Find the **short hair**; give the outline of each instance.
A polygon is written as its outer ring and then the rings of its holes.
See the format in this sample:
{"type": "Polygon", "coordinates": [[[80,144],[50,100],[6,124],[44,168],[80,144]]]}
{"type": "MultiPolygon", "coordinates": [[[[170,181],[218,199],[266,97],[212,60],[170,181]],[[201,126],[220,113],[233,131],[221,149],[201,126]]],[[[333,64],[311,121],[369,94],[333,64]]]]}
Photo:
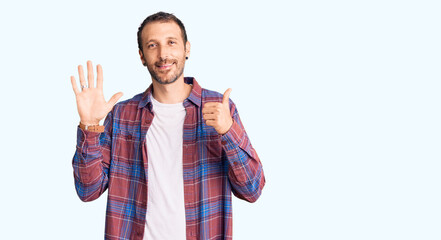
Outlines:
{"type": "Polygon", "coordinates": [[[184,48],[187,41],[187,36],[185,28],[183,24],[175,15],[168,13],[166,13],[161,11],[149,16],[143,21],[138,29],[137,36],[138,46],[139,50],[143,50],[142,38],[141,37],[143,28],[149,23],[154,22],[170,22],[170,21],[174,22],[180,27],[182,36],[184,43],[184,48]]]}

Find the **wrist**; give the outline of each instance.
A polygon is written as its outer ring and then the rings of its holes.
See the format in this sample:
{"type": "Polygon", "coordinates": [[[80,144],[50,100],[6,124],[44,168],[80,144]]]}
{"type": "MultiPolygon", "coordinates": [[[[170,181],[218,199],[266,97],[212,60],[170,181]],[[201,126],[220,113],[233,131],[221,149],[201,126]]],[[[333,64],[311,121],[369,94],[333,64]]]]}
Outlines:
{"type": "Polygon", "coordinates": [[[86,126],[92,126],[99,125],[100,123],[100,121],[86,121],[80,120],[80,124],[82,124],[86,126]]]}
{"type": "Polygon", "coordinates": [[[230,122],[228,127],[227,127],[222,131],[218,134],[222,135],[225,135],[231,128],[234,122],[233,118],[232,120],[231,118],[231,122],[230,122]]]}
{"type": "Polygon", "coordinates": [[[83,130],[94,132],[104,132],[104,126],[100,126],[98,122],[98,124],[89,125],[83,124],[80,120],[79,127],[83,130]]]}

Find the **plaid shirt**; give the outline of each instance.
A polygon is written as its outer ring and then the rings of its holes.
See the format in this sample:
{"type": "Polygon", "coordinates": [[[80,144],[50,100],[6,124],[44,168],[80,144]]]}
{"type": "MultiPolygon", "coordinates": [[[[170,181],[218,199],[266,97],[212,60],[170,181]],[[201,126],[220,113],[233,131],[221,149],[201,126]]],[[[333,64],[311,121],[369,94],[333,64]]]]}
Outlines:
{"type": "MultiPolygon", "coordinates": [[[[193,85],[190,95],[183,103],[186,110],[183,139],[183,163],[184,193],[187,239],[232,239],[232,213],[231,192],[239,198],[252,202],[257,200],[265,183],[264,175],[260,161],[245,131],[234,103],[230,99],[230,108],[233,119],[233,125],[225,135],[219,135],[214,128],[206,125],[202,118],[202,106],[207,102],[222,102],[222,94],[201,88],[194,78],[185,78],[185,83],[193,85]]],[[[146,135],[154,116],[152,109],[151,97],[152,85],[144,93],[117,104],[105,119],[105,130],[102,134],[77,129],[77,146],[73,161],[75,185],[77,193],[82,201],[91,201],[97,198],[108,189],[105,235],[105,239],[143,239],[146,218],[148,173],[146,135]]]]}

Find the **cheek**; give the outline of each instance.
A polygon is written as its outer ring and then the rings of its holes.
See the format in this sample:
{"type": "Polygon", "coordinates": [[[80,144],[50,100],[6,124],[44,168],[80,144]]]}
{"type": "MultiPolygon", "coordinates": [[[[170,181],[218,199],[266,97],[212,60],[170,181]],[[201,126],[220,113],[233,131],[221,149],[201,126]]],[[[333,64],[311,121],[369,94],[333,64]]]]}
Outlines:
{"type": "Polygon", "coordinates": [[[171,53],[174,58],[180,59],[185,58],[186,53],[184,49],[182,48],[178,48],[180,49],[174,49],[172,53],[171,53]]]}
{"type": "Polygon", "coordinates": [[[145,60],[147,64],[152,65],[156,62],[156,58],[155,60],[150,54],[149,56],[145,56],[144,60],[145,60]]]}
{"type": "Polygon", "coordinates": [[[186,58],[186,56],[185,51],[184,53],[180,53],[178,57],[176,58],[182,63],[180,64],[185,64],[186,58]]]}
{"type": "Polygon", "coordinates": [[[157,55],[157,52],[154,50],[145,50],[143,53],[144,59],[148,62],[150,62],[154,60],[157,55]]]}

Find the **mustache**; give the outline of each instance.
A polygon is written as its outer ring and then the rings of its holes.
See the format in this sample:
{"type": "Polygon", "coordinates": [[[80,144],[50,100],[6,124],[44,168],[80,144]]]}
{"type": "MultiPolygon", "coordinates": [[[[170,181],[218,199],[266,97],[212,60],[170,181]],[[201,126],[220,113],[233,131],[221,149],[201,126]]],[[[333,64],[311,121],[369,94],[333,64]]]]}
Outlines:
{"type": "Polygon", "coordinates": [[[168,58],[164,59],[160,59],[160,61],[155,62],[155,65],[158,66],[169,64],[177,63],[177,59],[171,59],[168,58]]]}

